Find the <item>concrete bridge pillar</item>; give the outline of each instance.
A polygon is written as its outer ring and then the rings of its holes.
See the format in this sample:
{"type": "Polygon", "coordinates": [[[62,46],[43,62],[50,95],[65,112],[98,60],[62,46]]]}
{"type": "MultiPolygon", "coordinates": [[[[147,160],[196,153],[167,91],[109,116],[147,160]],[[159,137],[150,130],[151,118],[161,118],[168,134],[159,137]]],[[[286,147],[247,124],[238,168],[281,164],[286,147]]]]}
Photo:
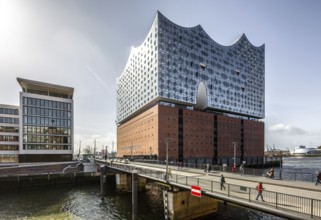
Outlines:
{"type": "Polygon", "coordinates": [[[170,190],[163,191],[163,197],[165,213],[165,219],[173,220],[186,219],[196,219],[208,217],[212,216],[217,214],[218,208],[218,200],[203,195],[199,198],[192,195],[190,191],[181,191],[175,190],[170,190]]]}
{"type": "MultiPolygon", "coordinates": [[[[116,191],[119,192],[132,192],[132,178],[131,174],[128,174],[125,173],[121,174],[116,174],[116,191]]],[[[145,191],[146,189],[146,178],[140,177],[138,177],[137,182],[137,190],[140,191],[145,191]]]]}

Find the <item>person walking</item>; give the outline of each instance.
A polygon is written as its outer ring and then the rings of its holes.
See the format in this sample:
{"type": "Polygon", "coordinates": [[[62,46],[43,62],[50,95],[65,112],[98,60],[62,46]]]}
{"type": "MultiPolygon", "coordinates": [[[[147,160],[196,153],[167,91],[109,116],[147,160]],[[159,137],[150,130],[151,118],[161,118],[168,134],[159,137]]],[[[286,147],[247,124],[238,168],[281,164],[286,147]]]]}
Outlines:
{"type": "Polygon", "coordinates": [[[236,167],[235,162],[232,167],[232,172],[234,175],[236,171],[236,167]]]}
{"type": "Polygon", "coordinates": [[[244,168],[242,163],[240,167],[239,166],[240,175],[243,176],[244,174],[244,168]]]}
{"type": "Polygon", "coordinates": [[[316,171],[315,174],[316,180],[315,185],[321,184],[320,183],[320,176],[321,176],[319,171],[316,171]]]}
{"type": "Polygon", "coordinates": [[[262,193],[264,188],[263,187],[262,182],[259,182],[257,186],[256,185],[257,195],[256,199],[257,201],[259,196],[260,196],[262,201],[264,202],[263,196],[262,193]]]}
{"type": "Polygon", "coordinates": [[[168,177],[169,175],[172,179],[172,175],[171,168],[168,168],[168,177]]]}
{"type": "Polygon", "coordinates": [[[225,179],[223,175],[224,174],[221,174],[221,179],[220,184],[221,190],[224,188],[225,191],[225,185],[224,187],[225,179]]]}

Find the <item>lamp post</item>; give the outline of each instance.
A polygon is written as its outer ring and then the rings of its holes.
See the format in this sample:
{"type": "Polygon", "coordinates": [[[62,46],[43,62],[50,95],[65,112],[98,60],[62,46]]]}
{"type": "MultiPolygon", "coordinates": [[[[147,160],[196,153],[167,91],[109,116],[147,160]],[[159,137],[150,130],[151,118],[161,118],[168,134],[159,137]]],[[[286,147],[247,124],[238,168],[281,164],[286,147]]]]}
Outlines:
{"type": "Polygon", "coordinates": [[[236,146],[237,142],[232,142],[234,146],[234,166],[236,166],[236,146]]]}
{"type": "Polygon", "coordinates": [[[165,140],[166,146],[166,181],[168,181],[168,146],[170,142],[170,138],[166,138],[165,140]]]}
{"type": "Polygon", "coordinates": [[[105,146],[106,150],[106,162],[107,164],[108,156],[108,146],[105,146]]]}
{"type": "Polygon", "coordinates": [[[150,161],[152,158],[152,147],[150,147],[150,161]]]}

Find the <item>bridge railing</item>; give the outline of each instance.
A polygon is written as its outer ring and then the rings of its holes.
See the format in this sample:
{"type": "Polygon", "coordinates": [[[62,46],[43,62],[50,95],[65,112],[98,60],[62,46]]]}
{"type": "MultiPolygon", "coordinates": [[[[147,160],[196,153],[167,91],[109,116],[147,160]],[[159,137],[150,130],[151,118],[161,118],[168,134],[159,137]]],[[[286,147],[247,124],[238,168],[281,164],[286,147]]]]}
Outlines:
{"type": "MultiPolygon", "coordinates": [[[[297,180],[301,181],[312,182],[316,181],[315,173],[313,172],[297,172],[287,171],[281,170],[281,173],[279,168],[275,168],[275,170],[274,175],[276,179],[291,180],[297,181],[297,180]]],[[[246,167],[245,165],[244,170],[244,175],[259,176],[265,176],[269,168],[263,169],[246,167]]],[[[215,165],[211,165],[211,172],[223,172],[232,173],[232,167],[228,166],[215,165]]],[[[204,170],[205,164],[187,163],[183,163],[183,167],[186,168],[190,168],[204,170]]],[[[154,160],[136,160],[139,162],[153,164],[166,165],[166,161],[154,160]]],[[[174,161],[169,161],[169,166],[176,167],[178,167],[178,163],[174,161]]],[[[239,170],[237,167],[236,172],[236,174],[239,174],[239,170]]]]}
{"type": "MultiPolygon", "coordinates": [[[[209,180],[201,178],[203,175],[196,177],[195,176],[191,177],[183,175],[175,174],[170,174],[168,182],[170,183],[172,182],[181,185],[189,187],[193,185],[197,185],[201,187],[203,191],[214,193],[218,193],[230,197],[242,199],[251,202],[262,202],[260,201],[256,201],[257,194],[257,190],[254,188],[238,185],[228,183],[224,183],[225,189],[221,190],[221,184],[219,181],[209,180]]],[[[321,200],[313,199],[309,198],[270,191],[264,189],[262,194],[264,201],[263,203],[268,206],[274,207],[277,209],[282,209],[292,211],[309,215],[312,217],[321,217],[321,200]]],[[[113,164],[112,167],[118,169],[129,172],[133,170],[137,170],[139,175],[155,178],[164,181],[165,179],[165,173],[163,169],[156,170],[147,168],[142,168],[131,166],[124,164],[113,164]]]]}

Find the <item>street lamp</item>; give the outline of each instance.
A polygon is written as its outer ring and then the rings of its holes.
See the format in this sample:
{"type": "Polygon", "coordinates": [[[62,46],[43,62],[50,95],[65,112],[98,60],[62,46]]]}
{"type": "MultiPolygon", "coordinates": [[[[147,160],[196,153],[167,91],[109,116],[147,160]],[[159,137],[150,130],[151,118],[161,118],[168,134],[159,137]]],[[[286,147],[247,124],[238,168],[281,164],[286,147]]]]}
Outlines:
{"type": "Polygon", "coordinates": [[[152,147],[150,147],[150,159],[152,159],[152,147]]]}
{"type": "Polygon", "coordinates": [[[232,142],[234,146],[234,166],[236,166],[236,148],[237,142],[232,142]]]}
{"type": "Polygon", "coordinates": [[[108,146],[105,146],[106,150],[105,149],[106,155],[106,162],[107,164],[108,156],[108,146]]]}
{"type": "Polygon", "coordinates": [[[165,140],[166,146],[166,181],[168,181],[168,146],[170,142],[170,138],[166,138],[165,140]]]}

